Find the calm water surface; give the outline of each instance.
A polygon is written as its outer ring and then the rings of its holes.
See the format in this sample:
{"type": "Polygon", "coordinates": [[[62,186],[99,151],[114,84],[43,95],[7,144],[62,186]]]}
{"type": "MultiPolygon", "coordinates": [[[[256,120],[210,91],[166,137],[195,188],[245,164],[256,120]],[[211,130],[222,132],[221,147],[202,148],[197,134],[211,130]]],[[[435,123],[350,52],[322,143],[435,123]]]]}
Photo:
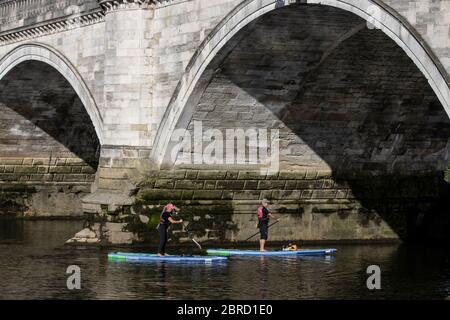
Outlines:
{"type": "Polygon", "coordinates": [[[82,227],[82,222],[64,221],[0,221],[0,299],[361,299],[442,299],[450,296],[450,253],[447,247],[411,246],[399,244],[344,245],[332,246],[339,250],[335,258],[230,258],[227,263],[216,265],[157,263],[129,263],[107,261],[107,253],[114,249],[82,248],[67,247],[62,244],[82,227]],[[382,289],[377,291],[369,291],[366,286],[366,267],[374,264],[380,266],[382,273],[381,283],[382,289]],[[81,266],[82,290],[69,291],[66,286],[66,270],[69,265],[81,266]]]}

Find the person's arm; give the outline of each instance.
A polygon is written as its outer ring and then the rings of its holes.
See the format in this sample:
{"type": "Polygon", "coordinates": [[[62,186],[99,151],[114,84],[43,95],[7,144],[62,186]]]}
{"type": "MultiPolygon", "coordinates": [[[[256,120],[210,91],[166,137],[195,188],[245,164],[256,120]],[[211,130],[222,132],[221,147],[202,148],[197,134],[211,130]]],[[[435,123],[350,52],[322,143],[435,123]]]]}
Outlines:
{"type": "Polygon", "coordinates": [[[172,224],[176,224],[183,223],[183,220],[182,219],[178,220],[175,220],[171,217],[168,218],[168,219],[172,224]]]}
{"type": "Polygon", "coordinates": [[[278,221],[281,219],[279,218],[278,218],[275,216],[270,212],[269,213],[269,217],[274,219],[278,221]]]}

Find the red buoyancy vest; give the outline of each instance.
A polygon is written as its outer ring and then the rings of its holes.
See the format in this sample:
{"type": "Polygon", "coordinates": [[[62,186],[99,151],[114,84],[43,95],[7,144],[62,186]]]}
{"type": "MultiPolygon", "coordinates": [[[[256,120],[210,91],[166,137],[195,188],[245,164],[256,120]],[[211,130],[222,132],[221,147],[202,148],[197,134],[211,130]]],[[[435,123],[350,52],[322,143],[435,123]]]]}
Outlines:
{"type": "MultiPolygon", "coordinates": [[[[262,206],[258,208],[258,219],[262,219],[263,217],[263,210],[264,206],[263,208],[262,206]]],[[[268,212],[270,213],[269,210],[268,212]]]]}
{"type": "Polygon", "coordinates": [[[261,219],[263,215],[262,208],[264,207],[259,207],[258,210],[258,219],[261,219]]]}

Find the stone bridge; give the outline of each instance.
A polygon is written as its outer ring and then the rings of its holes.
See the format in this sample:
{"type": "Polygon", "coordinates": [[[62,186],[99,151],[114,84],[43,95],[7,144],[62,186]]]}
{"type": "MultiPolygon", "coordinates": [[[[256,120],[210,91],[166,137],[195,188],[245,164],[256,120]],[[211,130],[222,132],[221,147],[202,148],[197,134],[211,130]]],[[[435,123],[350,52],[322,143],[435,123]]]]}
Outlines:
{"type": "Polygon", "coordinates": [[[29,216],[78,216],[83,212],[110,212],[128,207],[137,199],[134,211],[145,212],[171,199],[193,214],[204,213],[198,219],[214,220],[206,237],[239,240],[253,230],[255,208],[263,197],[273,200],[273,208],[287,220],[274,237],[278,239],[372,239],[404,237],[421,227],[434,231],[444,224],[437,211],[450,148],[450,2],[445,0],[62,0],[0,0],[0,203],[6,211],[22,210],[29,216]],[[201,122],[204,129],[226,130],[236,128],[278,129],[280,171],[272,175],[261,170],[262,163],[232,165],[220,163],[194,163],[188,161],[203,151],[202,147],[174,155],[174,132],[195,133],[195,122],[201,122]]]}

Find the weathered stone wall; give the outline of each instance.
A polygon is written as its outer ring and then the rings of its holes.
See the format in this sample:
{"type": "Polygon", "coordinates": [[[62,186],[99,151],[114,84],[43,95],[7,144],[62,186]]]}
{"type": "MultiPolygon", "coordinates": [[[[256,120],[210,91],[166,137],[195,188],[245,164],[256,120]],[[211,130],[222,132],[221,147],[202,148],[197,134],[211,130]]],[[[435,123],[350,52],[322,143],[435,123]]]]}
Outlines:
{"type": "MultiPolygon", "coordinates": [[[[288,7],[271,12],[248,26],[220,52],[198,83],[209,83],[195,108],[188,128],[190,136],[194,136],[193,121],[202,121],[203,129],[219,129],[224,135],[227,129],[280,129],[282,169],[298,170],[286,180],[280,179],[284,175],[268,177],[255,173],[253,178],[239,172],[236,180],[228,177],[230,171],[217,171],[209,177],[204,171],[176,172],[174,177],[164,175],[147,186],[142,196],[144,203],[162,203],[162,199],[173,200],[187,207],[187,211],[195,216],[198,222],[207,226],[208,232],[197,234],[202,239],[244,240],[255,222],[254,214],[259,201],[265,197],[272,199],[275,211],[281,212],[289,226],[281,227],[272,235],[276,240],[299,239],[372,239],[404,237],[413,235],[433,213],[442,181],[442,171],[447,167],[450,131],[450,120],[423,75],[395,43],[380,31],[367,29],[365,21],[340,9],[307,6],[296,8],[288,7]],[[315,179],[315,172],[327,172],[324,179],[315,179]],[[304,170],[314,174],[306,182],[304,170]]],[[[178,155],[177,167],[207,168],[191,165],[196,155],[192,153],[178,155]]]]}
{"type": "Polygon", "coordinates": [[[2,157],[13,157],[19,154],[34,158],[80,158],[93,167],[97,166],[99,144],[95,131],[85,109],[70,84],[55,70],[44,63],[29,61],[18,66],[0,81],[0,102],[2,107],[1,118],[2,131],[1,140],[2,157]]]}
{"type": "Polygon", "coordinates": [[[152,80],[151,73],[151,40],[150,36],[152,24],[153,11],[130,7],[132,8],[107,11],[105,18],[105,54],[104,93],[106,98],[105,105],[104,122],[110,128],[105,131],[105,145],[144,146],[149,145],[148,120],[152,118],[151,107],[152,80]]]}
{"type": "MultiPolygon", "coordinates": [[[[71,83],[78,93],[85,83],[87,96],[92,95],[92,103],[83,105],[72,95],[69,100],[49,97],[55,106],[71,109],[67,118],[38,103],[33,116],[25,104],[14,107],[26,121],[9,111],[22,93],[7,93],[8,108],[0,120],[5,120],[1,156],[11,162],[0,165],[7,183],[15,187],[24,184],[40,186],[35,181],[50,182],[54,187],[78,185],[84,191],[93,181],[93,166],[75,148],[88,149],[97,143],[93,131],[69,132],[72,123],[89,124],[88,119],[73,111],[85,108],[91,117],[102,150],[96,186],[108,191],[129,193],[132,174],[152,169],[148,159],[170,101],[178,95],[176,88],[189,63],[202,43],[211,50],[219,43],[204,42],[227,15],[239,5],[241,24],[250,23],[239,35],[225,46],[225,54],[219,56],[202,77],[207,83],[216,66],[218,72],[205,92],[192,119],[202,119],[211,127],[223,129],[254,126],[281,129],[283,168],[322,170],[333,173],[336,180],[341,172],[362,176],[367,172],[379,174],[379,180],[387,173],[438,174],[448,156],[448,121],[425,79],[404,52],[379,31],[360,29],[367,23],[349,12],[326,6],[302,5],[293,5],[273,12],[254,22],[247,5],[275,7],[274,1],[202,0],[144,1],[140,2],[77,0],[19,0],[0,2],[0,62],[14,49],[35,43],[46,45],[24,49],[30,58],[45,58],[52,52],[59,53],[63,59],[51,61],[60,66],[64,77],[81,76],[71,83]],[[19,122],[29,137],[18,136],[19,131],[14,131],[15,122],[19,122]],[[38,111],[53,121],[32,122],[38,111]],[[44,125],[52,127],[57,131],[42,130],[44,125]],[[58,161],[54,163],[52,153],[58,155],[58,161]],[[78,133],[83,139],[70,139],[78,133]],[[73,116],[77,121],[68,124],[73,116]]],[[[387,3],[413,26],[412,35],[402,29],[402,41],[416,53],[413,40],[415,34],[423,37],[447,73],[450,66],[448,0],[386,1],[379,3],[387,3]]],[[[212,197],[201,201],[222,200],[225,191],[215,190],[222,183],[217,182],[205,191],[206,181],[191,197],[212,197]]],[[[301,197],[304,193],[290,185],[286,197],[301,197]]],[[[334,6],[359,5],[355,0],[333,1],[334,6]]],[[[364,188],[354,183],[351,191],[364,199],[364,188]]],[[[295,1],[278,1],[276,7],[281,7],[295,1]]],[[[256,197],[250,188],[243,195],[256,197]]],[[[277,183],[279,191],[288,186],[277,183]]],[[[442,80],[438,87],[449,86],[442,80]]],[[[185,177],[188,189],[190,179],[185,177]]],[[[231,198],[227,203],[240,200],[231,198]]],[[[96,206],[103,204],[97,199],[96,206]]]]}
{"type": "MultiPolygon", "coordinates": [[[[243,241],[255,231],[257,209],[263,197],[272,201],[271,210],[284,221],[271,231],[271,240],[320,240],[391,239],[413,235],[417,227],[416,222],[433,214],[430,210],[438,197],[442,175],[406,176],[360,176],[353,179],[339,179],[324,171],[282,171],[276,175],[265,176],[258,171],[232,170],[189,170],[182,170],[153,172],[140,187],[134,209],[138,213],[150,216],[159,216],[162,206],[171,201],[181,209],[182,218],[190,222],[189,229],[195,232],[196,237],[201,240],[228,241],[243,241]]],[[[181,241],[186,240],[183,231],[179,230],[172,236],[181,241]]]]}
{"type": "Polygon", "coordinates": [[[75,15],[80,13],[92,11],[98,8],[98,4],[96,0],[15,0],[17,1],[2,0],[0,3],[0,32],[32,26],[48,21],[53,20],[73,14],[75,15]]]}
{"type": "Polygon", "coordinates": [[[447,72],[447,80],[450,73],[450,50],[449,46],[450,18],[450,5],[449,1],[443,0],[438,1],[428,0],[405,0],[401,1],[395,0],[383,0],[382,2],[389,6],[410,23],[438,58],[447,72]]]}
{"type": "MultiPolygon", "coordinates": [[[[153,51],[155,55],[155,82],[153,99],[155,113],[153,130],[157,129],[175,88],[195,50],[217,23],[238,4],[249,3],[251,1],[214,1],[210,2],[190,1],[182,7],[175,2],[173,6],[156,9],[155,14],[155,46],[153,51]],[[174,38],[174,34],[183,31],[179,36],[174,38]],[[162,33],[157,32],[163,28],[162,33]],[[203,17],[209,17],[203,21],[203,17]]],[[[416,29],[418,35],[423,36],[427,41],[428,45],[448,72],[449,68],[449,51],[446,47],[449,39],[449,16],[445,14],[448,10],[446,1],[427,1],[380,1],[381,4],[385,3],[393,8],[393,12],[397,12],[416,29]]],[[[328,11],[329,6],[320,6],[318,10],[328,11]]],[[[355,20],[357,16],[347,12],[347,16],[351,16],[351,20],[355,20]]],[[[297,10],[293,5],[285,10],[297,10]]],[[[292,23],[290,27],[293,31],[297,27],[292,23]]],[[[302,6],[302,10],[310,6],[302,6]]]]}
{"type": "MultiPolygon", "coordinates": [[[[40,30],[35,36],[31,37],[26,36],[14,38],[10,41],[4,40],[0,42],[0,59],[19,46],[29,43],[39,43],[47,45],[63,55],[68,60],[71,65],[76,67],[77,72],[81,75],[83,81],[89,89],[102,115],[106,113],[103,107],[104,93],[104,84],[105,26],[100,15],[97,18],[90,19],[87,25],[82,24],[80,29],[77,24],[59,29],[55,26],[40,30]]],[[[22,8],[26,8],[30,5],[30,1],[18,1],[20,6],[14,6],[12,13],[8,11],[9,18],[17,20],[20,25],[14,27],[22,26],[29,28],[42,24],[49,23],[51,18],[57,19],[61,18],[63,22],[68,20],[63,18],[71,15],[72,11],[63,14],[70,6],[80,4],[80,11],[85,9],[88,11],[95,5],[100,10],[96,1],[78,0],[73,0],[60,2],[52,0],[37,0],[32,2],[37,6],[34,10],[32,5],[28,13],[34,18],[26,19],[18,17],[15,14],[25,14],[28,12],[22,8]],[[41,2],[48,3],[49,7],[42,6],[41,2]],[[55,6],[60,9],[55,11],[55,6]]],[[[59,25],[65,25],[61,21],[59,25]]],[[[7,6],[5,3],[5,11],[7,6]]]]}
{"type": "MultiPolygon", "coordinates": [[[[96,0],[69,0],[65,1],[45,0],[18,0],[16,1],[2,1],[0,8],[0,14],[3,22],[0,36],[26,29],[30,32],[1,39],[0,58],[22,43],[35,41],[47,44],[60,51],[78,70],[90,89],[103,116],[108,117],[110,108],[104,105],[104,75],[104,59],[108,49],[108,37],[121,39],[117,29],[108,26],[107,20],[115,20],[111,16],[118,15],[133,15],[133,19],[140,16],[139,23],[133,25],[134,29],[141,28],[139,32],[131,33],[122,28],[124,34],[134,37],[133,41],[120,41],[120,55],[134,58],[133,66],[139,66],[143,73],[141,80],[144,84],[140,94],[143,106],[136,109],[130,116],[129,126],[121,131],[120,139],[108,139],[104,144],[111,145],[132,141],[132,145],[150,148],[164,113],[184,70],[200,44],[226,15],[238,5],[252,2],[251,1],[231,0],[204,1],[200,0],[180,1],[145,1],[145,5],[136,7],[132,4],[120,4],[120,9],[110,14],[110,18],[105,18],[106,9],[102,8],[96,0]],[[71,18],[79,15],[84,16],[83,22],[74,22],[74,25],[80,24],[81,28],[72,29],[66,25],[71,18]],[[134,9],[127,13],[119,12],[129,10],[128,6],[134,9]],[[45,29],[30,31],[45,25],[45,29]],[[135,118],[137,114],[141,117],[137,122],[135,118]],[[148,81],[149,73],[153,78],[148,81]],[[146,59],[150,61],[142,63],[146,59]]],[[[448,35],[449,25],[447,1],[414,1],[410,0],[394,1],[387,0],[379,2],[389,5],[415,28],[418,34],[422,36],[447,71],[449,67],[448,35]]],[[[118,135],[118,127],[125,126],[112,121],[110,123],[105,120],[105,136],[118,135]]],[[[127,118],[125,106],[121,111],[122,118],[127,118]]],[[[111,89],[118,83],[110,82],[111,89]]],[[[122,64],[116,66],[120,70],[122,64]]],[[[134,76],[140,78],[139,73],[134,76]]]]}
{"type": "MultiPolygon", "coordinates": [[[[282,168],[330,169],[335,173],[356,175],[366,171],[372,174],[395,173],[436,172],[446,170],[449,158],[450,120],[424,77],[414,64],[395,43],[380,31],[367,29],[364,21],[352,14],[338,9],[309,6],[295,10],[288,7],[271,12],[240,32],[247,34],[223,60],[220,55],[209,67],[216,72],[196,107],[188,127],[190,136],[194,136],[194,121],[202,121],[203,129],[219,129],[225,137],[226,129],[279,129],[282,168]]],[[[193,163],[195,149],[189,154],[179,153],[178,164],[193,163]]],[[[205,77],[212,73],[205,71],[205,77]]]]}
{"type": "Polygon", "coordinates": [[[153,139],[154,139],[168,104],[174,93],[175,88],[180,80],[182,75],[191,59],[201,43],[216,26],[241,0],[218,0],[210,1],[194,0],[192,1],[174,2],[170,5],[157,8],[154,13],[153,22],[152,43],[153,47],[152,51],[154,84],[153,87],[153,112],[150,120],[152,125],[151,130],[153,139]]]}
{"type": "Polygon", "coordinates": [[[21,63],[0,81],[0,192],[12,203],[2,206],[2,213],[14,212],[12,200],[16,199],[21,208],[22,213],[29,215],[54,216],[80,215],[82,212],[80,199],[91,191],[91,185],[95,178],[98,162],[100,145],[91,121],[79,99],[71,86],[57,71],[45,64],[34,61],[21,63]]]}

